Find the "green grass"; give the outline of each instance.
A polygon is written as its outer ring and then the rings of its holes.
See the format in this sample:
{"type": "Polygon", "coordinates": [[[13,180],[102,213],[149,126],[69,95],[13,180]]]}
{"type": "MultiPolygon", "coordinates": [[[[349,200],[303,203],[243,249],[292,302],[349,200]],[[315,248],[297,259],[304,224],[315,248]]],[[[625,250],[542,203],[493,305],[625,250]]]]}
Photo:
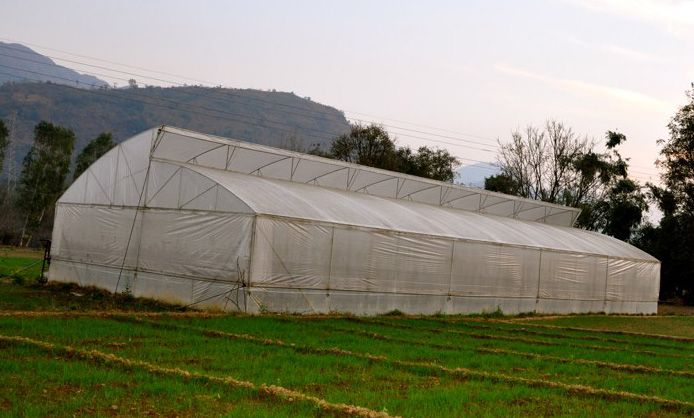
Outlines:
{"type": "MultiPolygon", "coordinates": [[[[0,256],[0,278],[8,279],[17,284],[33,283],[37,281],[41,274],[41,270],[42,258],[33,257],[35,254],[28,252],[23,252],[21,257],[11,256],[0,256]]],[[[0,250],[0,254],[9,252],[0,250]]]]}
{"type": "MultiPolygon", "coordinates": [[[[53,315],[35,316],[15,312],[0,316],[0,335],[27,337],[46,342],[92,350],[168,368],[177,368],[213,377],[231,377],[261,385],[276,385],[335,403],[348,403],[395,415],[419,417],[446,416],[688,416],[694,413],[694,377],[676,373],[694,371],[694,342],[669,340],[655,336],[609,333],[604,330],[690,336],[694,330],[694,317],[621,317],[587,316],[500,322],[498,315],[483,317],[441,317],[415,318],[395,314],[374,318],[358,318],[346,316],[310,317],[286,315],[225,315],[206,317],[165,314],[177,308],[148,301],[112,297],[94,290],[60,286],[18,285],[6,280],[0,284],[0,311],[47,310],[53,315]],[[659,398],[666,401],[636,400],[605,392],[592,394],[560,387],[547,387],[543,382],[585,386],[600,391],[620,391],[659,398]],[[596,364],[576,363],[575,359],[649,367],[639,371],[617,370],[596,364]],[[113,313],[103,316],[79,313],[103,307],[113,313]],[[532,327],[534,323],[592,330],[532,327]],[[689,402],[689,406],[667,406],[667,400],[689,402]],[[165,313],[158,316],[141,316],[146,311],[165,313]],[[498,354],[484,349],[506,350],[498,354]],[[529,359],[524,353],[539,355],[529,359]]],[[[324,416],[341,415],[317,407],[311,402],[270,396],[258,390],[220,384],[213,379],[154,373],[139,366],[129,367],[23,343],[0,341],[0,378],[5,389],[0,392],[0,416],[324,416]]]]}
{"type": "Polygon", "coordinates": [[[539,320],[527,321],[530,323],[544,325],[556,325],[566,327],[588,328],[598,330],[636,332],[654,334],[661,334],[694,338],[694,327],[691,326],[692,316],[653,316],[635,319],[631,317],[582,316],[569,316],[571,317],[543,320],[539,320]]]}

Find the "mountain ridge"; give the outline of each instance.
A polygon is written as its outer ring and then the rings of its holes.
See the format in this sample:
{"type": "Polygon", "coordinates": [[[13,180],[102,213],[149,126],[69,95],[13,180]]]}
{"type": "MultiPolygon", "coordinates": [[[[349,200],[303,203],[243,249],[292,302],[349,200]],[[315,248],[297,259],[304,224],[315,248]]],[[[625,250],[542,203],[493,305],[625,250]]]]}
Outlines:
{"type": "Polygon", "coordinates": [[[70,85],[79,88],[97,88],[108,87],[109,83],[94,76],[80,73],[67,67],[56,64],[53,60],[21,44],[0,42],[0,84],[11,82],[22,82],[26,80],[40,82],[50,82],[58,84],[70,85]]]}
{"type": "Polygon", "coordinates": [[[138,133],[155,126],[168,125],[239,140],[301,151],[306,151],[314,147],[327,148],[333,139],[349,130],[349,125],[343,113],[331,107],[302,98],[290,93],[191,86],[187,87],[156,87],[88,90],[51,83],[6,83],[0,87],[0,118],[7,124],[14,119],[15,163],[20,163],[33,141],[33,127],[42,120],[73,129],[76,135],[75,154],[102,132],[111,132],[116,142],[120,142],[138,133]]]}

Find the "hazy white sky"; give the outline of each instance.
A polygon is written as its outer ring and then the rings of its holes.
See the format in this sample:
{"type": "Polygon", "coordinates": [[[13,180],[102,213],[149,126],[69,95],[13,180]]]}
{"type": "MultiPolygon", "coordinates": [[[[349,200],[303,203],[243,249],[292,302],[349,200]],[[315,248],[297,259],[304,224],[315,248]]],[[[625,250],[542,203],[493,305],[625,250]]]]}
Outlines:
{"type": "MultiPolygon", "coordinates": [[[[346,111],[348,115],[454,137],[450,139],[392,129],[402,144],[444,146],[463,159],[495,161],[494,144],[495,138],[507,138],[513,129],[557,117],[581,133],[601,140],[606,130],[621,130],[629,138],[623,154],[632,158],[634,174],[642,180],[655,179],[656,139],[667,136],[666,123],[685,99],[684,92],[694,80],[694,1],[661,0],[403,1],[67,1],[2,0],[0,38],[52,48],[126,64],[174,73],[231,87],[288,90],[346,111]],[[457,145],[438,144],[403,135],[408,134],[452,142],[457,145]],[[416,127],[409,123],[426,125],[458,133],[416,127]],[[488,146],[458,140],[474,141],[488,146]]],[[[97,62],[35,47],[38,52],[93,63],[97,62]]],[[[62,63],[77,69],[89,70],[78,65],[62,63]]],[[[141,79],[147,84],[163,84],[141,79]]]]}

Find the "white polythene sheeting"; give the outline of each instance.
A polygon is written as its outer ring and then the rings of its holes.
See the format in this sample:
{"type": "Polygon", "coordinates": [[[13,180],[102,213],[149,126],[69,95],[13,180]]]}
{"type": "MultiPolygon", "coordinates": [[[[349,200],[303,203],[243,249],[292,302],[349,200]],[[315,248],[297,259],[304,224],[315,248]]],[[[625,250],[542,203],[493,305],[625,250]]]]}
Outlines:
{"type": "Polygon", "coordinates": [[[359,314],[375,314],[395,309],[411,313],[462,313],[501,309],[505,312],[605,312],[654,313],[657,307],[660,265],[657,260],[629,244],[601,234],[570,227],[577,210],[299,154],[165,127],[143,133],[115,147],[91,166],[60,198],[56,208],[50,280],[69,281],[180,303],[250,312],[273,311],[310,312],[346,311],[359,314]]]}
{"type": "Polygon", "coordinates": [[[171,127],[164,127],[152,132],[152,158],[194,164],[198,166],[254,175],[302,184],[310,184],[328,188],[429,204],[434,205],[556,225],[571,226],[580,214],[578,209],[452,184],[300,153],[227,139],[171,127]]]}
{"type": "Polygon", "coordinates": [[[403,200],[386,198],[317,187],[187,165],[185,166],[213,180],[244,202],[256,213],[282,217],[376,228],[386,230],[508,244],[634,259],[658,262],[653,257],[635,247],[608,236],[575,228],[563,227],[482,214],[403,200]]]}

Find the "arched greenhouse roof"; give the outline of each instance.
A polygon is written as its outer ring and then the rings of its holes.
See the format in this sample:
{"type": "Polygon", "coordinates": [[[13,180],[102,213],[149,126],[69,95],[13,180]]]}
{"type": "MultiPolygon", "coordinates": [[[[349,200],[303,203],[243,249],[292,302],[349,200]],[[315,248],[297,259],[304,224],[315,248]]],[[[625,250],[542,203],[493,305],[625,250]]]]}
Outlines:
{"type": "Polygon", "coordinates": [[[458,239],[656,262],[655,258],[631,245],[608,236],[571,227],[580,212],[576,209],[361,166],[304,154],[210,136],[169,127],[164,127],[144,132],[117,146],[89,168],[61,197],[60,203],[200,210],[258,214],[370,228],[387,231],[428,235],[458,239]]]}

